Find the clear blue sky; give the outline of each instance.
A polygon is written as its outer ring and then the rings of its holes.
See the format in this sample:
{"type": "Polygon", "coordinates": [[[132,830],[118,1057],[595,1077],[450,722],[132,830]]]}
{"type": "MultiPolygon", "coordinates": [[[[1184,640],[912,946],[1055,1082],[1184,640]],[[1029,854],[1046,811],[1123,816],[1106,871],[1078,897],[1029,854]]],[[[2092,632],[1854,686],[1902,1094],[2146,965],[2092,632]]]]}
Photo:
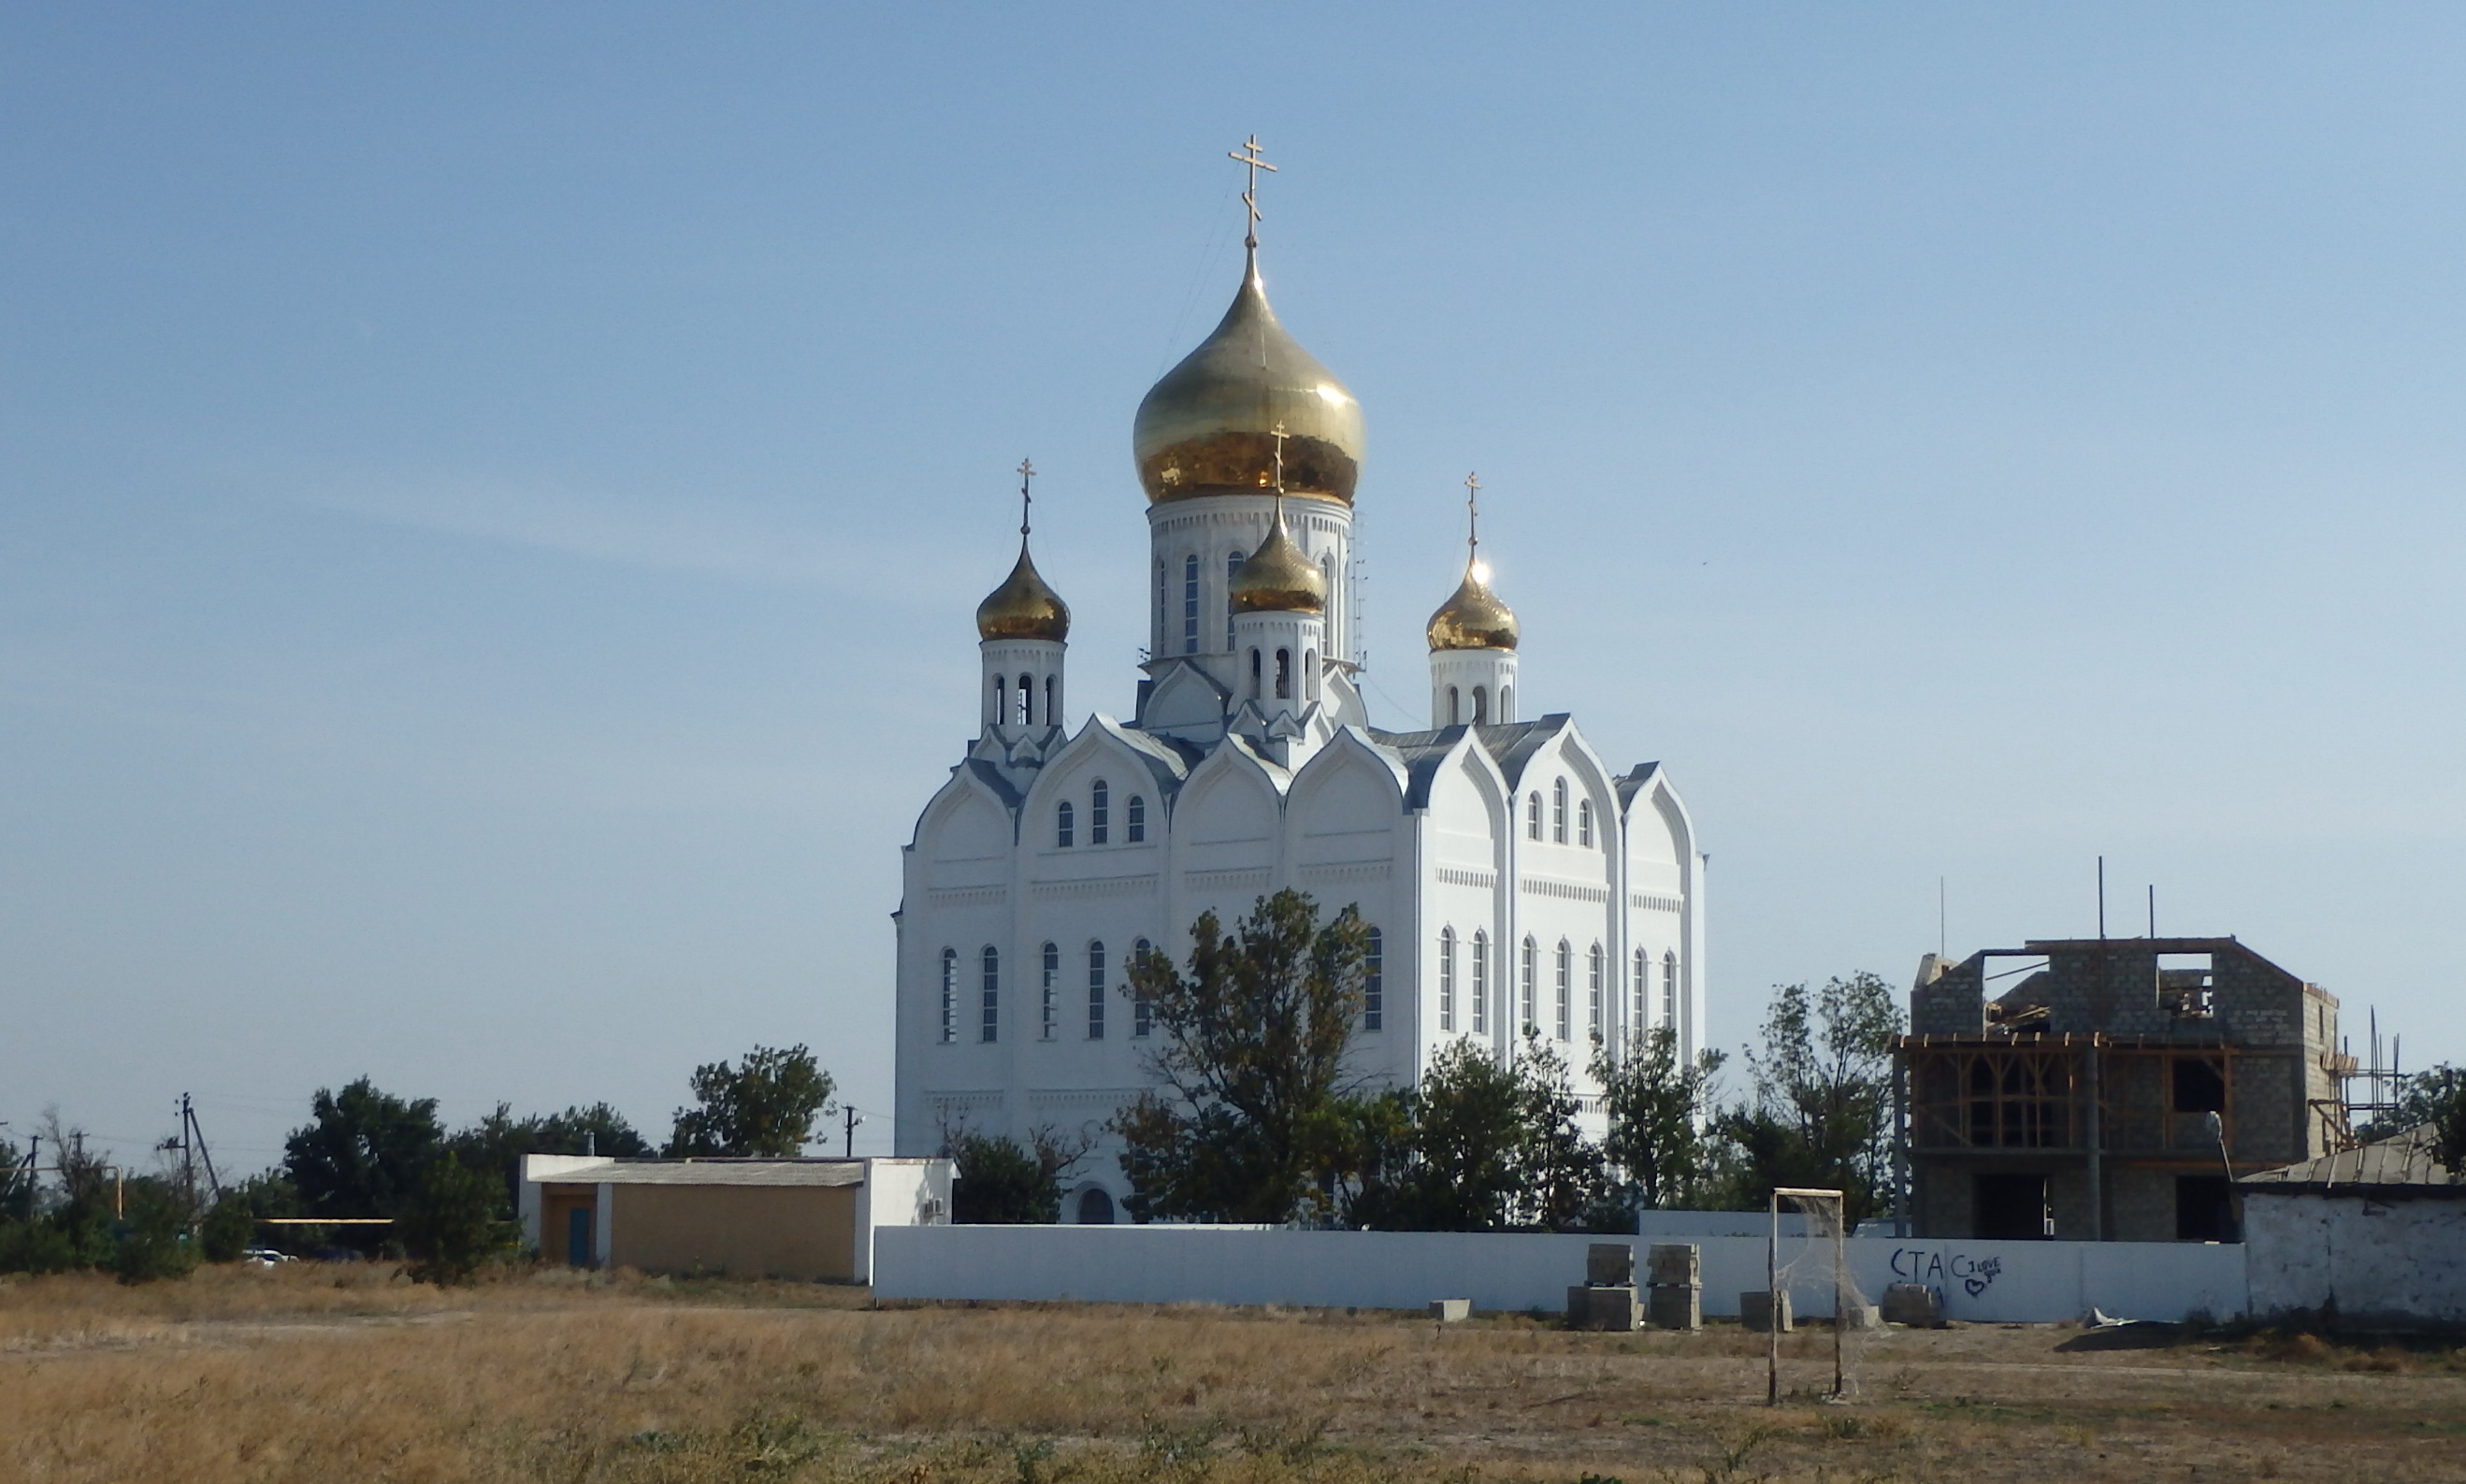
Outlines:
{"type": "Polygon", "coordinates": [[[1871,968],[1901,985],[1935,940],[1941,876],[1953,952],[2095,930],[2094,857],[2107,854],[2117,929],[2138,932],[2152,881],[2163,932],[2231,933],[2405,1032],[2410,1056],[2466,1057],[2454,930],[2465,878],[2466,12],[2448,6],[2180,6],[1037,7],[7,7],[0,17],[0,1113],[19,1135],[48,1103],[132,1153],[192,1090],[229,1164],[269,1161],[313,1089],[365,1073],[461,1118],[604,1098],[661,1132],[694,1062],[805,1040],[863,1109],[886,1109],[897,848],[975,724],[972,605],[1007,569],[1018,459],[1042,468],[1039,561],[1074,606],[1073,701],[1130,711],[1145,539],[1128,429],[1144,387],[1214,322],[1239,265],[1236,141],[1255,130],[1283,169],[1266,188],[1268,282],[1285,322],[1361,396],[1372,440],[1360,499],[1376,718],[1413,723],[1424,691],[1418,624],[1454,582],[1461,476],[1482,471],[1498,586],[1522,615],[1531,708],[1573,710],[1613,762],[1666,762],[1711,848],[1715,1032],[1744,1039],[1771,984],[1871,968]]]}

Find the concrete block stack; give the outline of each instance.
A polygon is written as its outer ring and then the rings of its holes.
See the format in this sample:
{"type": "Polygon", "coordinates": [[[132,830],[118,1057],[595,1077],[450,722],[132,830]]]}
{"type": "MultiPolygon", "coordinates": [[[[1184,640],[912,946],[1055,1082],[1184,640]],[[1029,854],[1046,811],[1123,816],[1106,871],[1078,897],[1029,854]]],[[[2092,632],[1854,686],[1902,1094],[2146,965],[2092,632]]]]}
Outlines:
{"type": "Polygon", "coordinates": [[[1695,1331],[1702,1327],[1701,1305],[1700,1247],[1693,1244],[1653,1244],[1648,1251],[1648,1318],[1653,1329],[1695,1331]]]}
{"type": "Polygon", "coordinates": [[[1633,1280],[1634,1258],[1632,1246],[1625,1243],[1595,1243],[1588,1246],[1586,1284],[1568,1289],[1568,1327],[1581,1330],[1632,1331],[1642,1327],[1641,1306],[1633,1280]]]}

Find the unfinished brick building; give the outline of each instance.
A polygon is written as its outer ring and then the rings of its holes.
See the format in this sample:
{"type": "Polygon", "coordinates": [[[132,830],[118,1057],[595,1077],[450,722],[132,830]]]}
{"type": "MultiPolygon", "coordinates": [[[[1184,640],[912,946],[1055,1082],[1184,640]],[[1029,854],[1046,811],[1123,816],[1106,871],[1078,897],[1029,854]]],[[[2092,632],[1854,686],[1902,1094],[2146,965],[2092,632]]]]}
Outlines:
{"type": "Polygon", "coordinates": [[[1912,1233],[1918,1236],[2143,1241],[2235,1239],[2229,1177],[2318,1158],[2347,1142],[2342,1080],[2352,1061],[2338,1054],[2338,1000],[2226,936],[2030,941],[2019,949],[1982,951],[1956,964],[1927,955],[1912,995],[1911,1033],[1898,1043],[1912,1233]]]}

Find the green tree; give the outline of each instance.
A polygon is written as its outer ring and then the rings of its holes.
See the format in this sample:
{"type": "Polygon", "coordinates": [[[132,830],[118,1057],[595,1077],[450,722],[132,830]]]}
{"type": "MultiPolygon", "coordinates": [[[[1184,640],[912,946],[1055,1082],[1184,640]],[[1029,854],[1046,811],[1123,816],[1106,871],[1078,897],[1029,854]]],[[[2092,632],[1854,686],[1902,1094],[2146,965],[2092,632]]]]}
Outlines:
{"type": "Polygon", "coordinates": [[[1853,1223],[1872,1213],[1888,1177],[1892,1132],[1893,1042],[1903,1024],[1899,1004],[1886,984],[1873,974],[1858,973],[1848,979],[1834,978],[1811,994],[1804,984],[1778,988],[1762,1028],[1762,1049],[1747,1053],[1756,1090],[1752,1103],[1723,1114],[1718,1130],[1730,1146],[1729,1200],[1740,1207],[1762,1206],[1776,1185],[1842,1189],[1847,1219],[1853,1223]]]}
{"type": "Polygon", "coordinates": [[[2407,1077],[2395,1106],[2357,1130],[2357,1137],[2367,1142],[2392,1137],[2423,1125],[2432,1125],[2433,1157],[2445,1167],[2456,1172],[2466,1160],[2466,1070],[2442,1062],[2407,1077]]]}
{"type": "Polygon", "coordinates": [[[105,1265],[123,1284],[133,1285],[187,1276],[195,1267],[199,1256],[189,1236],[189,1205],[185,1191],[159,1178],[145,1177],[125,1182],[125,1218],[105,1265]]]}
{"type": "Polygon", "coordinates": [[[1603,1151],[1616,1174],[1625,1203],[1642,1208],[1681,1208],[1703,1200],[1714,1170],[1715,1151],[1707,1135],[1714,1079],[1725,1059],[1718,1050],[1704,1049],[1691,1065],[1680,1060],[1675,1030],[1664,1024],[1631,1038],[1625,1057],[1611,1058],[1597,1048],[1591,1071],[1601,1086],[1610,1125],[1603,1151]]]}
{"type": "Polygon", "coordinates": [[[946,1135],[943,1152],[956,1162],[957,1179],[953,1187],[952,1219],[958,1224],[1053,1224],[1059,1217],[1063,1181],[1084,1160],[1093,1142],[1083,1135],[1064,1135],[1047,1127],[1032,1130],[1026,1145],[1007,1135],[984,1135],[963,1128],[946,1135]]]}
{"type": "Polygon", "coordinates": [[[1530,1029],[1514,1060],[1503,1064],[1486,1046],[1459,1040],[1440,1051],[1416,1086],[1370,1104],[1361,1120],[1365,1148],[1357,1188],[1346,1210],[1353,1223],[1374,1228],[1439,1230],[1583,1229],[1612,1217],[1603,1154],[1578,1128],[1579,1106],[1565,1060],[1530,1029]]]}
{"type": "Polygon", "coordinates": [[[235,1188],[223,1192],[214,1202],[199,1224],[197,1231],[198,1251],[206,1261],[219,1263],[235,1262],[254,1243],[256,1232],[256,1217],[246,1195],[235,1188]]]}
{"type": "Polygon", "coordinates": [[[560,1113],[513,1117],[509,1104],[501,1102],[478,1122],[454,1133],[445,1146],[467,1168],[494,1173],[502,1184],[504,1211],[511,1212],[518,1203],[522,1158],[527,1155],[596,1155],[612,1158],[638,1158],[654,1154],[653,1146],[605,1101],[586,1108],[572,1106],[560,1113]]]}
{"type": "Polygon", "coordinates": [[[35,1213],[36,1177],[25,1167],[29,1162],[27,1152],[6,1138],[0,1138],[0,1224],[24,1223],[32,1220],[35,1213]]]}
{"type": "Polygon", "coordinates": [[[670,1156],[718,1156],[795,1158],[800,1155],[818,1118],[833,1113],[834,1078],[820,1068],[805,1045],[783,1049],[756,1046],[736,1068],[725,1061],[698,1066],[690,1080],[697,1106],[679,1109],[665,1153],[670,1156]]]}
{"type": "MultiPolygon", "coordinates": [[[[421,1170],[441,1152],[443,1142],[434,1099],[408,1100],[380,1092],[365,1075],[335,1093],[321,1088],[312,1099],[312,1121],[286,1136],[283,1170],[303,1202],[303,1215],[335,1219],[394,1218],[416,1187],[421,1170]]],[[[383,1227],[341,1227],[345,1244],[372,1251],[384,1243],[383,1227]]]]}
{"type": "Polygon", "coordinates": [[[451,1152],[430,1161],[421,1172],[416,1187],[396,1219],[394,1231],[411,1263],[408,1271],[415,1280],[444,1285],[467,1282],[484,1263],[512,1248],[515,1234],[502,1213],[498,1186],[492,1171],[466,1168],[451,1152]]]}
{"type": "Polygon", "coordinates": [[[46,1110],[42,1128],[34,1135],[55,1177],[50,1191],[42,1190],[38,1176],[19,1176],[27,1184],[23,1200],[30,1214],[26,1220],[0,1224],[0,1271],[52,1272],[95,1267],[107,1261],[115,1251],[109,1161],[104,1155],[90,1150],[83,1131],[63,1125],[56,1110],[46,1110]]]}
{"type": "Polygon", "coordinates": [[[1134,1219],[1256,1222],[1323,1219],[1333,1208],[1349,1156],[1358,1149],[1359,1102],[1346,1086],[1344,1065],[1364,986],[1367,929],[1352,906],[1323,925],[1311,898],[1289,889],[1259,900],[1235,935],[1224,935],[1214,912],[1203,913],[1191,930],[1193,949],[1186,977],[1165,954],[1152,950],[1128,964],[1126,995],[1146,1004],[1161,1043],[1145,1060],[1162,1088],[1143,1092],[1109,1124],[1125,1140],[1121,1162],[1133,1189],[1125,1203],[1134,1219]]]}

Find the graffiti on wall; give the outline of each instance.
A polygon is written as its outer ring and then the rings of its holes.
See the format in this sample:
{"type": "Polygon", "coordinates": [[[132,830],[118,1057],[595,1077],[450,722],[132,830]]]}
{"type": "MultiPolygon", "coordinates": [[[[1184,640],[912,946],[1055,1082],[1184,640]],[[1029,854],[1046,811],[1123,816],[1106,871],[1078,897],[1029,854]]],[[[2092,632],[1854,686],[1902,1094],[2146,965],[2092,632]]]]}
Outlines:
{"type": "Polygon", "coordinates": [[[1918,1248],[1895,1248],[1891,1258],[1891,1269],[1897,1281],[1922,1283],[1941,1293],[1956,1285],[1972,1298],[1982,1297],[2003,1272],[2002,1256],[1976,1257],[1960,1251],[1918,1248]]]}

